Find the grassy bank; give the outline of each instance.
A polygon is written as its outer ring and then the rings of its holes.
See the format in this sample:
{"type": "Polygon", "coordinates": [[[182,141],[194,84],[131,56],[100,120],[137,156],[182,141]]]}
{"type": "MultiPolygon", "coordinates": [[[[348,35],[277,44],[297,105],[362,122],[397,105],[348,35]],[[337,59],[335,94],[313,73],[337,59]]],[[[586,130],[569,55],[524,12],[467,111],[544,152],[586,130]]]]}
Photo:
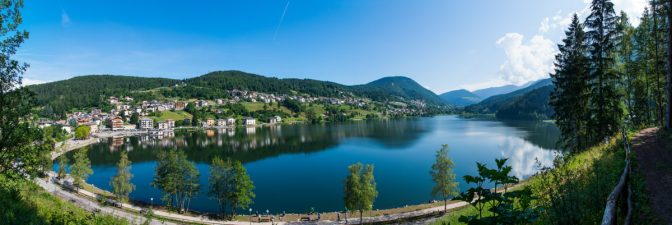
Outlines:
{"type": "MultiPolygon", "coordinates": [[[[538,224],[598,224],[602,217],[605,202],[607,197],[617,182],[623,170],[625,153],[620,139],[614,138],[606,143],[590,148],[583,152],[557,160],[554,169],[546,169],[529,179],[525,185],[531,188],[534,196],[538,198],[533,204],[542,209],[538,224]]],[[[438,220],[433,224],[462,224],[457,219],[463,215],[475,215],[477,212],[472,206],[445,216],[438,220]]]]}
{"type": "Polygon", "coordinates": [[[0,220],[4,224],[128,224],[127,221],[121,220],[108,215],[95,215],[72,204],[64,201],[52,195],[33,183],[25,180],[12,180],[0,174],[0,207],[0,220]]]}

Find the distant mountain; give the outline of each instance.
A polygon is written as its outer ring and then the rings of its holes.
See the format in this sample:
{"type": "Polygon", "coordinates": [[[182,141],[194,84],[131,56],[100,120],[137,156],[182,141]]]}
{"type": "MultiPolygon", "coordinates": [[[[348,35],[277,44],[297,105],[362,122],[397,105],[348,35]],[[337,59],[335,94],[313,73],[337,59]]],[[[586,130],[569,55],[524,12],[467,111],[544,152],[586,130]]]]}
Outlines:
{"type": "Polygon", "coordinates": [[[473,113],[486,114],[490,114],[495,113],[501,108],[505,105],[510,104],[514,101],[519,97],[524,95],[529,92],[542,87],[552,85],[552,82],[550,78],[546,79],[540,80],[526,87],[509,93],[492,96],[476,104],[465,107],[465,111],[473,113]]]}
{"type": "Polygon", "coordinates": [[[492,96],[509,93],[520,89],[525,88],[537,82],[538,81],[531,81],[521,85],[505,85],[503,86],[486,88],[473,91],[471,92],[478,96],[482,99],[484,99],[488,98],[492,96]]]}
{"type": "Polygon", "coordinates": [[[171,97],[198,99],[212,99],[229,97],[226,90],[237,89],[269,93],[286,94],[297,93],[328,97],[337,97],[351,94],[357,96],[370,98],[379,101],[391,100],[400,101],[421,100],[430,104],[439,105],[446,104],[437,95],[421,86],[411,79],[406,77],[387,77],[362,85],[348,86],[332,82],[306,79],[282,79],[232,70],[230,71],[217,71],[200,76],[183,80],[109,75],[92,75],[82,76],[60,81],[28,86],[26,87],[37,94],[38,104],[44,106],[43,115],[62,115],[72,109],[88,109],[92,107],[107,109],[111,107],[106,101],[108,96],[130,96],[138,100],[144,100],[161,99],[171,97]]]}
{"type": "Polygon", "coordinates": [[[547,85],[538,88],[526,93],[521,96],[517,97],[511,101],[506,102],[496,113],[497,118],[504,119],[531,120],[544,120],[552,118],[554,114],[553,107],[549,104],[550,94],[554,90],[554,85],[547,85]]]}
{"type": "Polygon", "coordinates": [[[477,95],[464,89],[460,89],[458,90],[450,91],[439,95],[446,103],[461,107],[477,103],[481,101],[482,99],[477,95]]]}
{"type": "Polygon", "coordinates": [[[391,77],[385,77],[366,84],[353,86],[353,92],[378,100],[396,100],[423,100],[431,104],[443,105],[445,103],[441,98],[431,91],[425,88],[410,78],[401,76],[395,76],[391,77]]]}
{"type": "Polygon", "coordinates": [[[506,86],[493,87],[476,90],[471,93],[473,93],[478,96],[482,99],[486,99],[492,96],[508,93],[515,91],[521,88],[515,85],[504,85],[506,86]]]}

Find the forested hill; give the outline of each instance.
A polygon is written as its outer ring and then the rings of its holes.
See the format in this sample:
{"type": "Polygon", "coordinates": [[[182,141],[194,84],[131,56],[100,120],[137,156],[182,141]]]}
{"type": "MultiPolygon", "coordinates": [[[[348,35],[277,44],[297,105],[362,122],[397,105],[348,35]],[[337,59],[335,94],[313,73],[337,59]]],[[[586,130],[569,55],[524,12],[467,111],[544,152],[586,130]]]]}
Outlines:
{"type": "Polygon", "coordinates": [[[431,91],[423,87],[412,79],[407,77],[399,76],[392,77],[385,77],[374,81],[364,85],[351,86],[354,93],[377,100],[393,100],[410,99],[423,100],[431,104],[435,104],[439,105],[444,104],[444,101],[437,95],[431,91]]]}
{"type": "Polygon", "coordinates": [[[446,102],[453,105],[462,107],[480,102],[482,99],[477,95],[469,91],[464,89],[459,89],[461,90],[456,90],[447,92],[440,95],[439,96],[446,102]]]}
{"type": "Polygon", "coordinates": [[[229,97],[226,90],[237,89],[269,93],[288,94],[292,93],[307,94],[314,96],[335,97],[352,95],[369,98],[379,101],[391,100],[396,101],[422,100],[430,104],[443,105],[443,101],[434,93],[424,88],[411,79],[404,77],[393,77],[385,78],[363,85],[348,86],[332,82],[307,79],[282,79],[264,76],[238,71],[216,71],[201,76],[183,80],[160,78],[153,78],[107,75],[90,75],[77,77],[66,80],[36,85],[26,87],[36,93],[39,105],[44,106],[43,115],[48,116],[59,116],[72,109],[96,107],[106,109],[106,98],[110,96],[130,96],[138,100],[149,100],[169,97],[211,99],[229,97]]]}
{"type": "MultiPolygon", "coordinates": [[[[532,94],[527,94],[539,89],[548,86],[552,87],[552,82],[550,78],[541,80],[525,88],[511,92],[506,94],[496,95],[486,99],[476,104],[465,107],[465,111],[472,113],[485,114],[494,114],[503,109],[507,110],[506,116],[510,119],[530,119],[526,116],[518,118],[513,116],[512,112],[519,112],[517,111],[526,112],[533,112],[540,113],[543,111],[546,116],[537,118],[544,119],[550,116],[552,113],[545,109],[548,108],[548,96],[542,96],[550,94],[550,91],[542,91],[532,94]],[[525,109],[519,108],[517,107],[525,107],[525,109]]],[[[500,113],[500,115],[505,115],[504,113],[500,113]]]]}
{"type": "Polygon", "coordinates": [[[38,104],[45,107],[43,111],[48,115],[61,114],[66,111],[74,108],[93,107],[103,107],[107,96],[115,96],[132,95],[142,97],[148,94],[137,91],[154,89],[160,87],[169,87],[180,83],[181,81],[172,79],[160,78],[151,78],[113,75],[89,75],[76,77],[66,80],[59,81],[36,85],[31,85],[26,87],[36,93],[36,97],[38,104]]]}

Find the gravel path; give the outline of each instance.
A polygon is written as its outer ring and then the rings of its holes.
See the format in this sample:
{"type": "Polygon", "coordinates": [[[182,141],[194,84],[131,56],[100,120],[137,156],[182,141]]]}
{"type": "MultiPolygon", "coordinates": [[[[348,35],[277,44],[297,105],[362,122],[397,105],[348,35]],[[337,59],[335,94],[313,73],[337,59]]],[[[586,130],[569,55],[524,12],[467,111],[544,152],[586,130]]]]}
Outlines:
{"type": "Polygon", "coordinates": [[[641,131],[633,138],[632,143],[633,149],[636,153],[637,161],[638,161],[636,170],[644,176],[647,190],[650,196],[651,206],[655,214],[666,224],[672,224],[672,144],[658,138],[658,128],[648,128],[641,131]]]}

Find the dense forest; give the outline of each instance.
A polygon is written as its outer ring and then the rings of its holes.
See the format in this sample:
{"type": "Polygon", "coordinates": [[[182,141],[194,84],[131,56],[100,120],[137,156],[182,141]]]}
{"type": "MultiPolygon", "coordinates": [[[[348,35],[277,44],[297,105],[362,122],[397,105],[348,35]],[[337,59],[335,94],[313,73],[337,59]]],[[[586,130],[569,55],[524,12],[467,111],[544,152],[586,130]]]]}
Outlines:
{"type": "MultiPolygon", "coordinates": [[[[482,114],[495,114],[504,107],[508,107],[508,110],[523,111],[536,111],[530,108],[512,109],[512,107],[532,107],[536,108],[541,107],[547,107],[544,105],[548,105],[548,101],[538,102],[531,100],[527,100],[526,104],[514,103],[522,98],[533,97],[529,95],[525,95],[537,89],[552,85],[551,79],[542,79],[527,87],[509,93],[492,96],[476,104],[465,107],[465,111],[469,113],[482,114]]],[[[543,97],[535,97],[535,100],[543,100],[543,97]]],[[[551,116],[551,114],[546,114],[546,117],[551,116]]],[[[536,94],[542,94],[545,92],[540,92],[536,94]]],[[[509,117],[510,119],[514,118],[509,117]]]]}
{"type": "Polygon", "coordinates": [[[235,89],[278,94],[302,94],[325,97],[363,97],[382,102],[389,101],[401,101],[420,100],[432,105],[444,105],[443,101],[436,95],[409,78],[403,77],[393,77],[385,78],[363,85],[347,86],[331,82],[306,79],[282,79],[264,76],[237,71],[220,71],[209,73],[198,77],[182,80],[159,78],[149,78],[125,76],[97,75],[81,76],[66,80],[36,85],[28,86],[28,89],[36,93],[38,105],[42,106],[41,115],[49,117],[62,117],[67,112],[73,109],[86,109],[93,107],[108,109],[107,96],[129,96],[139,101],[175,97],[185,99],[206,99],[210,100],[229,97],[227,90],[235,89]]]}

